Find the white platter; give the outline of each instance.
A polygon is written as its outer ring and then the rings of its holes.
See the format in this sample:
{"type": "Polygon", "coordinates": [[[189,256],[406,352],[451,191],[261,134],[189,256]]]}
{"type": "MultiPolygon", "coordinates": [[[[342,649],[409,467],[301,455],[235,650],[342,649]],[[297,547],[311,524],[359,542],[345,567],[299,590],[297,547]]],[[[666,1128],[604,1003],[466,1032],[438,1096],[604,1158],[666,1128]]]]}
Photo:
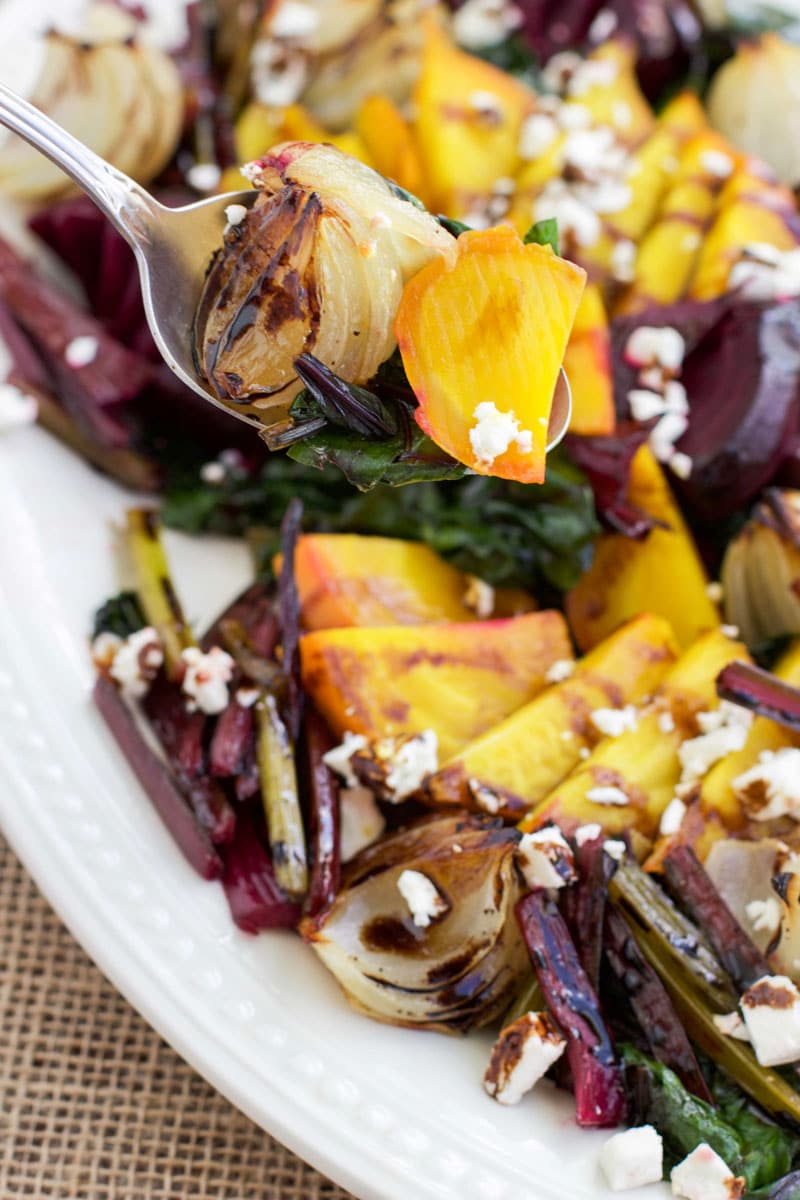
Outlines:
{"type": "MultiPolygon", "coordinates": [[[[483,1037],[461,1040],[381,1026],[351,1012],[331,977],[297,938],[281,932],[250,939],[233,928],[221,888],[195,877],[164,829],[91,705],[86,632],[93,607],[119,586],[112,559],[113,523],[119,521],[129,498],[35,428],[0,438],[0,826],[57,912],[112,982],[176,1050],[254,1121],[363,1200],[595,1200],[608,1195],[594,1165],[604,1134],[580,1132],[573,1125],[571,1101],[545,1084],[515,1108],[503,1108],[485,1095],[481,1083],[489,1042],[483,1037]]],[[[237,544],[172,537],[168,543],[184,605],[201,627],[248,579],[247,558],[237,544]]],[[[633,1200],[658,1200],[659,1187],[627,1193],[633,1200]]]]}

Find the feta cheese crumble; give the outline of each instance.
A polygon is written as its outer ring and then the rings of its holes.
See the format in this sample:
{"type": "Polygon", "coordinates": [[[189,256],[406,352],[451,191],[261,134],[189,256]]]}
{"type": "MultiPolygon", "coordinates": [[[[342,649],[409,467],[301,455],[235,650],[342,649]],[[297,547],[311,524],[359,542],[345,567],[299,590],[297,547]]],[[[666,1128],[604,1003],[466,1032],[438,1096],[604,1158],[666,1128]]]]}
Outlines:
{"type": "Polygon", "coordinates": [[[573,674],[576,666],[575,660],[571,659],[557,659],[550,665],[545,674],[545,678],[546,682],[551,684],[563,682],[573,674]]]}
{"type": "Polygon", "coordinates": [[[621,736],[624,732],[637,730],[638,724],[637,709],[632,705],[627,705],[622,708],[600,708],[591,712],[589,719],[595,730],[601,735],[615,738],[621,736]]]}
{"type": "Polygon", "coordinates": [[[742,1014],[758,1061],[763,1066],[776,1066],[792,1062],[800,1057],[800,992],[789,977],[780,975],[769,975],[761,978],[742,995],[740,1003],[742,1014]]]}
{"type": "Polygon", "coordinates": [[[502,1104],[516,1104],[545,1074],[550,1067],[564,1053],[567,1043],[548,1012],[528,1012],[502,1030],[492,1049],[490,1061],[484,1077],[484,1086],[489,1095],[502,1104]]]}
{"type": "Polygon", "coordinates": [[[445,915],[449,909],[449,904],[441,895],[432,880],[422,872],[405,868],[397,879],[397,887],[409,910],[414,924],[420,928],[428,928],[431,922],[445,915]]]}
{"type": "Polygon", "coordinates": [[[697,714],[698,725],[701,730],[700,736],[684,741],[679,748],[678,753],[682,769],[681,785],[692,784],[703,778],[713,765],[728,754],[743,749],[753,718],[752,712],[727,701],[722,701],[717,709],[697,714]]]}
{"type": "Polygon", "coordinates": [[[734,165],[733,159],[723,151],[710,149],[703,152],[700,157],[700,164],[704,170],[716,178],[723,179],[727,178],[732,172],[734,165]]]}
{"type": "Polygon", "coordinates": [[[99,345],[97,338],[89,335],[83,335],[72,339],[67,345],[64,352],[64,358],[68,366],[77,369],[91,364],[97,356],[99,345]]]}
{"type": "Polygon", "coordinates": [[[226,475],[224,466],[218,461],[212,461],[202,465],[200,472],[201,481],[212,486],[218,486],[225,481],[226,475]]]}
{"type": "Polygon", "coordinates": [[[525,119],[521,127],[518,146],[518,153],[523,160],[533,160],[542,155],[556,139],[559,135],[559,125],[553,117],[544,113],[534,113],[525,119]]]}
{"type": "Polygon", "coordinates": [[[132,699],[140,699],[145,696],[164,661],[164,654],[162,642],[155,628],[148,626],[135,632],[120,642],[113,657],[109,672],[112,679],[118,684],[123,695],[132,699]]]}
{"type": "Polygon", "coordinates": [[[198,709],[209,715],[219,714],[226,708],[229,702],[228,684],[233,676],[235,661],[226,651],[215,645],[206,653],[198,647],[192,646],[181,651],[181,659],[185,667],[185,671],[181,686],[187,701],[187,708],[190,712],[198,709]]]}
{"type": "Polygon", "coordinates": [[[476,423],[469,431],[470,443],[477,462],[484,467],[491,467],[496,458],[505,454],[514,443],[524,453],[530,453],[532,449],[532,432],[521,428],[520,424],[513,411],[501,412],[493,401],[483,401],[477,405],[473,414],[476,423]]]}
{"type": "Polygon", "coordinates": [[[581,826],[575,831],[574,838],[576,844],[579,848],[590,841],[596,840],[602,833],[602,826],[598,823],[588,823],[581,826]]]}
{"type": "Polygon", "coordinates": [[[615,1134],[605,1142],[600,1151],[599,1164],[610,1189],[614,1191],[623,1191],[661,1181],[663,1173],[663,1140],[652,1125],[643,1125],[615,1134]]]}
{"type": "Polygon", "coordinates": [[[270,34],[274,37],[285,39],[308,39],[317,31],[320,21],[320,16],[313,5],[302,3],[297,0],[281,0],[270,22],[269,29],[270,34]]]}
{"type": "Polygon", "coordinates": [[[745,1181],[743,1177],[735,1177],[723,1159],[706,1143],[702,1143],[671,1171],[671,1186],[673,1195],[684,1200],[738,1200],[744,1193],[745,1181]]]}
{"type": "Polygon", "coordinates": [[[238,226],[246,219],[248,211],[247,206],[240,204],[232,204],[225,207],[225,215],[227,223],[227,228],[232,228],[238,226]]]}
{"type": "Polygon", "coordinates": [[[618,862],[622,861],[627,853],[627,846],[624,841],[616,839],[609,839],[604,842],[603,849],[611,858],[618,862]]]}
{"type": "Polygon", "coordinates": [[[367,846],[371,844],[384,832],[386,821],[371,791],[365,787],[343,788],[340,794],[340,854],[342,863],[348,862],[367,846]]]}
{"type": "Polygon", "coordinates": [[[516,5],[505,0],[467,0],[453,13],[453,33],[456,41],[466,49],[475,50],[497,45],[504,41],[509,34],[520,27],[524,19],[523,13],[516,5]]]}
{"type": "Polygon", "coordinates": [[[523,835],[516,849],[515,858],[528,887],[532,889],[540,887],[558,889],[574,882],[577,878],[572,849],[559,828],[552,825],[523,835]]]}
{"type": "Polygon", "coordinates": [[[34,423],[38,414],[38,404],[34,397],[28,395],[12,384],[2,383],[0,387],[0,434],[34,423]]]}
{"type": "Polygon", "coordinates": [[[724,594],[723,589],[723,585],[718,581],[711,581],[706,586],[706,594],[712,603],[719,604],[722,602],[724,594]]]}
{"type": "Polygon", "coordinates": [[[367,738],[361,734],[345,731],[342,743],[328,751],[322,757],[322,761],[342,779],[348,788],[356,788],[360,785],[352,767],[351,760],[356,751],[365,750],[368,746],[367,738]]]}
{"type": "Polygon", "coordinates": [[[597,786],[588,790],[586,794],[586,799],[593,803],[611,806],[623,806],[629,804],[629,799],[625,792],[620,787],[610,785],[606,786],[597,786]]]}
{"type": "Polygon", "coordinates": [[[659,833],[663,836],[671,836],[677,833],[680,829],[687,810],[684,802],[679,798],[675,796],[669,803],[662,814],[659,826],[659,833]]]}
{"type": "Polygon", "coordinates": [[[715,1025],[723,1035],[737,1039],[746,1042],[750,1042],[750,1037],[744,1022],[739,1012],[735,1011],[727,1014],[714,1014],[712,1018],[715,1025]]]}
{"type": "Polygon", "coordinates": [[[755,932],[765,932],[771,935],[777,932],[781,924],[782,916],[782,908],[781,903],[777,897],[769,897],[763,900],[755,899],[746,904],[745,909],[747,917],[755,932]]]}
{"type": "Polygon", "coordinates": [[[219,184],[221,177],[221,171],[217,163],[196,163],[190,167],[186,174],[186,179],[192,188],[201,192],[213,192],[219,184]]]}
{"type": "Polygon", "coordinates": [[[644,367],[659,365],[671,371],[678,371],[682,365],[685,353],[685,340],[677,329],[669,326],[658,327],[643,325],[638,327],[632,332],[627,340],[624,351],[625,361],[632,365],[644,367]]]}
{"type": "Polygon", "coordinates": [[[627,397],[628,403],[633,419],[638,422],[645,422],[657,417],[662,417],[667,411],[666,401],[663,394],[649,389],[636,388],[629,391],[627,397]]]}
{"type": "Polygon", "coordinates": [[[667,710],[660,713],[658,717],[658,726],[661,733],[668,734],[674,732],[676,727],[674,718],[671,711],[667,710]]]}
{"type": "Polygon", "coordinates": [[[463,597],[464,605],[474,611],[479,618],[484,619],[491,617],[495,606],[495,589],[489,584],[477,576],[468,575],[466,588],[463,597]]]}
{"type": "Polygon", "coordinates": [[[532,206],[532,217],[534,221],[552,218],[557,219],[560,236],[566,239],[573,236],[579,246],[587,247],[595,245],[601,235],[602,229],[600,218],[592,207],[567,190],[562,180],[556,179],[548,182],[532,206]]]}
{"type": "Polygon", "coordinates": [[[763,758],[754,766],[734,779],[732,785],[735,795],[750,818],[763,821],[789,816],[795,819],[800,819],[800,749],[786,746],[767,758],[763,758]]]}
{"type": "Polygon", "coordinates": [[[425,730],[420,734],[403,741],[389,757],[390,768],[386,776],[385,783],[395,802],[399,801],[419,790],[425,778],[438,770],[438,737],[434,730],[425,730]]]}
{"type": "Polygon", "coordinates": [[[484,811],[493,816],[498,814],[503,806],[503,800],[499,794],[476,778],[469,778],[468,783],[468,789],[475,803],[484,811]]]}

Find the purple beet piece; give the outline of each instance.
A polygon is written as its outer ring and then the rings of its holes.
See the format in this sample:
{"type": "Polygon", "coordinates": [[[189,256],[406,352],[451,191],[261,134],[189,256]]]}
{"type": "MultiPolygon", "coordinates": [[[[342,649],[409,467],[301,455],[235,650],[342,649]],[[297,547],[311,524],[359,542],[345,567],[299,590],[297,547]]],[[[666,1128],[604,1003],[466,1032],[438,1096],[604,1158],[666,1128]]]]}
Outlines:
{"type": "Polygon", "coordinates": [[[299,630],[300,620],[300,604],[294,569],[296,544],[302,530],[303,502],[296,496],[289,503],[281,525],[281,545],[282,561],[278,587],[278,606],[281,632],[282,662],[288,685],[286,724],[292,741],[296,743],[299,735],[301,722],[303,694],[300,678],[299,630]]]}
{"type": "Polygon", "coordinates": [[[252,934],[271,928],[295,928],[300,916],[299,906],[288,899],[277,883],[271,861],[263,839],[252,814],[245,810],[240,814],[234,838],[222,851],[224,866],[222,882],[234,922],[244,932],[252,934]]]}
{"type": "Polygon", "coordinates": [[[566,446],[572,457],[585,473],[592,489],[599,517],[609,529],[635,539],[640,539],[646,536],[654,526],[654,519],[637,506],[630,503],[626,497],[632,461],[638,449],[648,440],[651,425],[638,425],[628,421],[618,422],[616,433],[610,436],[589,436],[567,435],[566,446]]]}
{"type": "Polygon", "coordinates": [[[717,692],[719,696],[796,731],[800,730],[800,689],[790,685],[766,670],[737,660],[724,668],[717,677],[717,692]]]}
{"type": "Polygon", "coordinates": [[[255,726],[253,709],[240,706],[234,697],[217,719],[209,749],[209,767],[211,774],[217,777],[236,777],[247,769],[249,752],[255,740],[255,726]]]}
{"type": "Polygon", "coordinates": [[[178,788],[169,771],[143,739],[134,715],[111,681],[99,675],[94,686],[93,698],[98,710],[156,810],[189,863],[204,879],[213,879],[221,876],[223,864],[206,830],[202,828],[189,804],[178,788]]]}
{"type": "Polygon", "coordinates": [[[138,395],[152,375],[149,365],[109,337],[97,321],[75,305],[69,297],[39,276],[0,239],[0,298],[39,354],[57,395],[78,426],[102,444],[111,447],[128,446],[131,441],[131,431],[121,415],[124,405],[138,395]],[[66,349],[78,337],[90,338],[97,344],[94,357],[82,366],[72,367],[66,361],[66,349]]]}
{"type": "Polygon", "coordinates": [[[548,1008],[567,1040],[567,1055],[573,1079],[577,1123],[583,1127],[608,1128],[620,1124],[625,1118],[626,1101],[621,1070],[616,1060],[611,1037],[604,1022],[598,998],[580,963],[577,951],[555,902],[542,890],[526,894],[517,904],[515,912],[548,1008]]]}
{"type": "Polygon", "coordinates": [[[312,863],[308,892],[305,905],[305,914],[311,918],[320,918],[333,904],[339,885],[341,869],[340,850],[340,787],[335,775],[323,760],[323,755],[334,746],[334,741],[326,724],[315,710],[306,710],[304,722],[304,736],[310,809],[310,820],[312,863]]]}

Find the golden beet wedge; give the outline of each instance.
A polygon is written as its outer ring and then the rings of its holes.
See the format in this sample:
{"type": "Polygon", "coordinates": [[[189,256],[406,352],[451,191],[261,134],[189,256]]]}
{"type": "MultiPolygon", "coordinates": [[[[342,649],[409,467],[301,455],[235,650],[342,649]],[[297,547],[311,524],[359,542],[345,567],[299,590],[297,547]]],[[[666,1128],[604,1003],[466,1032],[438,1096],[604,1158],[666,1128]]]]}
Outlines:
{"type": "Polygon", "coordinates": [[[498,812],[517,820],[552,792],[580,761],[582,751],[597,741],[589,716],[594,710],[639,702],[653,692],[676,657],[675,642],[668,622],[646,613],[624,627],[579,662],[569,679],[554,685],[469,744],[427,782],[430,801],[446,805],[464,805],[476,811],[498,812]]]}
{"type": "Polygon", "coordinates": [[[507,619],[434,625],[328,629],[307,634],[300,643],[304,687],[339,739],[349,730],[372,738],[420,733],[430,728],[437,733],[442,760],[457,754],[462,747],[538,694],[546,685],[546,672],[555,660],[571,658],[571,645],[563,616],[555,611],[542,611],[507,619]]]}
{"type": "Polygon", "coordinates": [[[582,650],[590,649],[638,612],[645,610],[659,614],[669,621],[682,648],[686,648],[701,632],[719,626],[719,613],[707,594],[707,579],[700,557],[689,530],[673,497],[663,471],[647,445],[637,451],[632,464],[628,493],[629,501],[659,522],[643,540],[639,541],[612,532],[602,535],[597,544],[592,565],[567,596],[567,614],[575,639],[582,650]]]}
{"type": "Polygon", "coordinates": [[[457,241],[457,257],[451,266],[440,259],[419,271],[404,288],[394,328],[406,371],[420,406],[414,413],[421,428],[442,448],[478,473],[535,484],[544,480],[547,431],[553,394],[586,279],[584,270],[554,254],[550,246],[525,245],[510,226],[462,234],[457,241]],[[488,429],[481,413],[487,408],[497,410],[493,432],[488,429]],[[504,446],[502,420],[497,428],[499,414],[507,414],[504,446]]]}
{"type": "Polygon", "coordinates": [[[376,94],[365,98],[356,117],[355,129],[370,156],[372,167],[382,174],[427,203],[427,190],[421,158],[411,127],[394,103],[387,96],[376,94]]]}
{"type": "Polygon", "coordinates": [[[489,194],[497,178],[514,176],[519,162],[518,147],[522,121],[535,106],[536,94],[518,80],[486,62],[459,49],[440,26],[431,20],[426,23],[421,69],[414,96],[415,121],[414,132],[433,206],[453,216],[465,216],[463,197],[479,194],[489,194]]]}
{"type": "Polygon", "coordinates": [[[564,369],[570,382],[573,403],[570,431],[582,435],[612,435],[616,426],[611,360],[609,325],[602,294],[598,285],[590,283],[586,287],[578,309],[564,359],[564,369]]]}
{"type": "Polygon", "coordinates": [[[307,534],[298,539],[295,560],[295,577],[300,597],[302,626],[309,630],[351,626],[413,625],[446,621],[474,622],[475,612],[465,602],[469,581],[465,575],[444,561],[426,544],[397,539],[344,534],[307,534]]]}
{"type": "Polygon", "coordinates": [[[586,822],[599,823],[606,833],[617,834],[633,828],[650,837],[657,831],[661,814],[673,798],[681,773],[678,751],[681,742],[697,734],[696,713],[717,708],[716,679],[719,672],[733,660],[749,658],[744,644],[729,638],[717,629],[699,637],[668,671],[658,689],[651,709],[640,712],[636,727],[600,741],[589,756],[521,823],[526,831],[555,820],[568,833],[586,822]],[[603,803],[591,798],[595,788],[613,787],[626,797],[627,803],[603,803]],[[664,714],[672,719],[664,727],[664,714]]]}

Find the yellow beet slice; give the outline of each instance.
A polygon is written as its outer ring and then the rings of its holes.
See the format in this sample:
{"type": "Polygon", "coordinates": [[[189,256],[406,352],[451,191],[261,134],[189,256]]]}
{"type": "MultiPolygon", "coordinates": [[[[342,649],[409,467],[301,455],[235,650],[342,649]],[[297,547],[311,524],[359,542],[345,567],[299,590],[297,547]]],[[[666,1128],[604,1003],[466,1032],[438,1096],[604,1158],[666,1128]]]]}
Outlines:
{"type": "Polygon", "coordinates": [[[604,302],[598,285],[589,283],[585,290],[579,306],[564,359],[564,368],[571,387],[573,404],[570,431],[582,435],[611,435],[616,425],[612,375],[609,327],[604,302]]]}
{"type": "Polygon", "coordinates": [[[691,534],[672,495],[662,469],[646,445],[637,451],[632,464],[628,494],[629,501],[660,522],[641,542],[612,532],[602,535],[597,544],[592,565],[568,595],[566,609],[571,628],[580,649],[587,650],[598,644],[619,626],[640,611],[654,612],[669,620],[681,647],[687,648],[700,633],[719,626],[719,613],[707,594],[707,577],[691,534]]]}
{"type": "Polygon", "coordinates": [[[555,660],[571,658],[571,646],[564,618],[555,611],[542,611],[508,619],[433,625],[327,629],[308,634],[300,642],[304,686],[339,739],[349,730],[372,738],[418,734],[429,728],[437,732],[440,758],[446,759],[543,690],[548,669],[555,660]]]}
{"type": "Polygon", "coordinates": [[[427,191],[421,159],[411,127],[394,103],[386,95],[375,95],[365,98],[356,117],[356,130],[367,150],[374,169],[427,203],[427,191]]]}
{"type": "Polygon", "coordinates": [[[404,288],[394,328],[406,371],[420,406],[414,413],[421,428],[441,447],[480,474],[533,483],[544,480],[547,430],[554,389],[586,279],[584,270],[555,255],[549,246],[525,245],[510,226],[463,234],[457,241],[457,255],[451,266],[439,259],[424,267],[404,288]],[[518,423],[508,447],[489,457],[486,438],[480,436],[481,413],[475,410],[485,403],[518,423]]]}
{"type": "Polygon", "coordinates": [[[645,613],[614,634],[578,663],[573,674],[562,683],[556,684],[465,747],[427,782],[430,801],[447,805],[466,805],[477,811],[498,811],[517,820],[552,792],[580,761],[581,751],[596,741],[589,718],[593,710],[639,702],[654,691],[677,655],[675,641],[668,623],[660,618],[645,613]],[[486,798],[481,787],[491,789],[486,798]]]}

